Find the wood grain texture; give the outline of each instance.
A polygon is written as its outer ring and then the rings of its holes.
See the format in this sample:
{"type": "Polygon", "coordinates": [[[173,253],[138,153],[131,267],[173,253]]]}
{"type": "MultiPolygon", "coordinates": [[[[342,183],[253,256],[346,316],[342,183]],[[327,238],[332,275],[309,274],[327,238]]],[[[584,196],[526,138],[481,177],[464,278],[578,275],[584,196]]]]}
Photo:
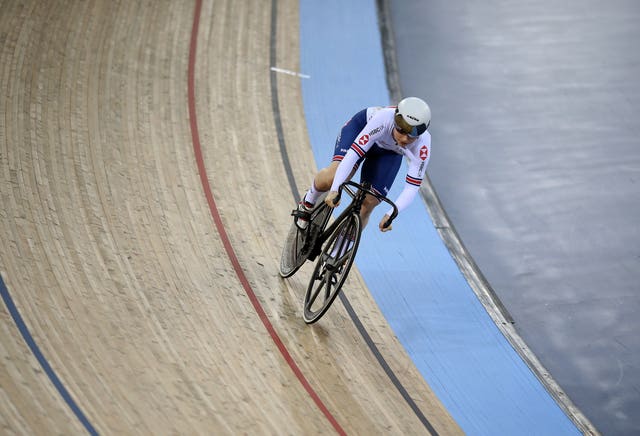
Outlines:
{"type": "MultiPolygon", "coordinates": [[[[224,248],[205,197],[194,153],[187,89],[190,42],[195,7],[193,2],[157,1],[8,1],[0,2],[0,193],[0,269],[2,278],[31,335],[52,368],[97,431],[106,434],[315,434],[335,431],[291,369],[257,315],[224,248]]],[[[287,281],[278,278],[278,261],[293,202],[279,148],[274,118],[270,72],[271,9],[259,1],[204,1],[199,22],[195,76],[195,105],[206,173],[225,229],[241,267],[275,331],[323,403],[347,433],[423,434],[427,431],[374,358],[341,304],[337,303],[319,324],[308,327],[301,320],[301,303],[309,267],[287,281]]],[[[8,433],[75,434],[85,431],[34,356],[6,307],[0,306],[0,428],[8,433]]],[[[347,285],[348,297],[365,327],[406,390],[441,435],[461,432],[415,369],[378,310],[356,270],[347,285]]],[[[299,78],[277,75],[278,106],[292,171],[299,187],[306,188],[315,169],[305,127],[299,78]]],[[[297,1],[277,2],[276,66],[298,71],[297,1]]]]}

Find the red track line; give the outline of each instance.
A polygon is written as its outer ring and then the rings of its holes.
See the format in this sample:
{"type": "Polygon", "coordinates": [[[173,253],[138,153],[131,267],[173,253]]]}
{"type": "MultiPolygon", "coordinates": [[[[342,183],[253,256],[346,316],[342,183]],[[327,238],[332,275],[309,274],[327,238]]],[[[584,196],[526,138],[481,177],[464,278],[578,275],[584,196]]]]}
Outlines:
{"type": "Polygon", "coordinates": [[[202,0],[196,0],[195,10],[190,43],[188,74],[188,101],[190,124],[193,146],[198,169],[201,181],[211,214],[228,256],[233,266],[237,276],[259,317],[278,349],[302,385],[325,416],[339,434],[346,435],[346,433],[311,386],[299,367],[294,360],[272,325],[243,271],[226,231],[218,211],[207,176],[199,135],[195,99],[195,71],[197,36],[202,4],[202,0]]]}

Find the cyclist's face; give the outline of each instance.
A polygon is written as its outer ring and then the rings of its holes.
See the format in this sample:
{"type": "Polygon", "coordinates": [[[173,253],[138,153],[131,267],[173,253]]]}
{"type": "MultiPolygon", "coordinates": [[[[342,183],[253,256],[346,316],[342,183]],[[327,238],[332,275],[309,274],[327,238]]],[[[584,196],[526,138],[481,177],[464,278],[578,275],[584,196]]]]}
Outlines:
{"type": "Polygon", "coordinates": [[[414,142],[417,138],[409,135],[401,131],[399,128],[395,127],[393,131],[393,136],[397,143],[401,146],[405,146],[410,144],[414,142]]]}

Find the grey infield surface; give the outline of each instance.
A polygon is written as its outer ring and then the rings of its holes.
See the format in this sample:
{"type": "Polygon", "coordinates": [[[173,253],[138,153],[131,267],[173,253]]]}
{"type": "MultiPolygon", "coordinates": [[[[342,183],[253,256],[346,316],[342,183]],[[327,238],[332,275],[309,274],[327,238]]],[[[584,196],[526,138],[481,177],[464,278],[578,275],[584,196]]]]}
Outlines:
{"type": "Polygon", "coordinates": [[[640,435],[640,219],[640,2],[632,0],[603,2],[570,0],[561,2],[546,0],[512,2],[504,0],[440,2],[436,1],[390,2],[402,94],[423,96],[432,106],[433,157],[429,169],[430,178],[453,224],[476,263],[512,317],[518,332],[569,397],[603,435],[640,435]]]}

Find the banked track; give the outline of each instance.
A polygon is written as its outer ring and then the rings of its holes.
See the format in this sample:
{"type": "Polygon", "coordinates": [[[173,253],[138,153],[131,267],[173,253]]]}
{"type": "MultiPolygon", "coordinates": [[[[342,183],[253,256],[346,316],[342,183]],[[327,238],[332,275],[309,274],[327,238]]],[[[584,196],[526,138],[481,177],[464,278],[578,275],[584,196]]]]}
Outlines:
{"type": "Polygon", "coordinates": [[[3,433],[205,434],[270,433],[275,434],[332,433],[454,434],[461,432],[436,399],[392,334],[357,273],[349,283],[348,304],[356,313],[350,314],[338,303],[319,324],[308,328],[300,319],[300,303],[308,270],[285,282],[277,276],[278,256],[294,198],[290,181],[305,186],[315,169],[304,125],[298,78],[271,73],[271,65],[297,71],[297,1],[282,1],[269,7],[260,2],[98,1],[0,2],[0,193],[0,268],[3,303],[0,307],[0,427],[3,433]]]}

